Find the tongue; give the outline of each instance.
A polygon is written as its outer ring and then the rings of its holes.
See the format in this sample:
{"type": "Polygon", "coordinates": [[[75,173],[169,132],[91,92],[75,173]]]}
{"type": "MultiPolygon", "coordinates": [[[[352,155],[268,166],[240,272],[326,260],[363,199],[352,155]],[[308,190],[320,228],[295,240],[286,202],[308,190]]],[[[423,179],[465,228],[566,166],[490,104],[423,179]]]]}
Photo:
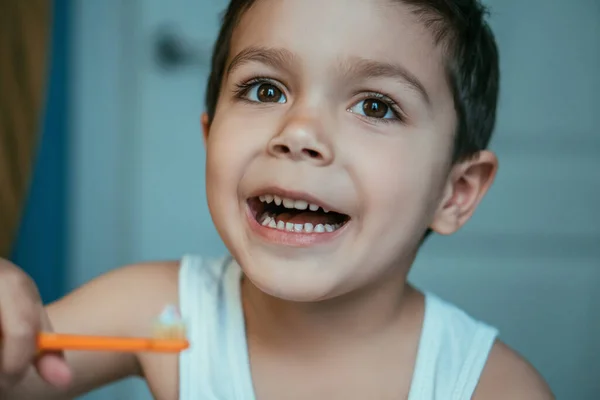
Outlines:
{"type": "Polygon", "coordinates": [[[333,215],[329,215],[324,213],[316,212],[302,212],[297,214],[284,213],[276,215],[275,219],[278,221],[289,222],[296,224],[301,224],[310,223],[314,225],[323,224],[336,224],[339,222],[333,215]]]}

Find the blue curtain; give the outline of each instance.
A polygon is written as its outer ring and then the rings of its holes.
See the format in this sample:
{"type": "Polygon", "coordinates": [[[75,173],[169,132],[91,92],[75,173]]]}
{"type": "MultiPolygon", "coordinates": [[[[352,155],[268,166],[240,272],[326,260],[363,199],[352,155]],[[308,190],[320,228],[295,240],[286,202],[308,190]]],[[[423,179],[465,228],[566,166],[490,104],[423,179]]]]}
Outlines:
{"type": "Polygon", "coordinates": [[[44,303],[53,301],[64,295],[66,276],[67,195],[68,93],[68,60],[69,0],[53,0],[52,29],[49,56],[48,88],[39,147],[29,195],[11,259],[33,277],[39,288],[44,303]]]}

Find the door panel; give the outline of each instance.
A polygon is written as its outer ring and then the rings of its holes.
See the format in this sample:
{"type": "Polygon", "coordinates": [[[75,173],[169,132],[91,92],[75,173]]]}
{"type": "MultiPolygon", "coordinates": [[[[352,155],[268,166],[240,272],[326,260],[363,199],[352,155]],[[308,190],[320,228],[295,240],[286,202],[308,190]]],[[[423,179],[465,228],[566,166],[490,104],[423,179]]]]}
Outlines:
{"type": "Polygon", "coordinates": [[[211,222],[206,204],[204,184],[204,166],[205,158],[200,119],[204,106],[204,96],[212,45],[218,32],[219,17],[228,2],[224,0],[216,1],[179,0],[167,3],[161,0],[141,2],[140,45],[145,51],[140,54],[140,73],[137,90],[139,94],[136,119],[136,157],[132,213],[134,217],[134,254],[136,259],[174,258],[191,251],[217,255],[225,251],[211,222]],[[157,41],[165,34],[178,38],[180,46],[195,59],[188,64],[176,65],[166,68],[156,61],[157,41]]]}

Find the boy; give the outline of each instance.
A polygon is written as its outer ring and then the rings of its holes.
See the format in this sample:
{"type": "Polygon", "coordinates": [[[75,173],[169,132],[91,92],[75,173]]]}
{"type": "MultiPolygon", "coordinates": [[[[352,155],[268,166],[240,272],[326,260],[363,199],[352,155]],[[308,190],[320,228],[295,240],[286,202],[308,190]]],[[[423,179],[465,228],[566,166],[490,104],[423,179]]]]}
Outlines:
{"type": "Polygon", "coordinates": [[[207,196],[212,218],[232,257],[214,261],[189,256],[179,261],[130,266],[108,273],[43,310],[32,282],[16,267],[4,262],[0,282],[0,315],[2,319],[2,398],[59,398],[73,396],[126,376],[143,375],[157,399],[465,399],[553,399],[546,384],[530,365],[496,339],[496,331],[432,295],[419,293],[405,279],[426,231],[451,234],[466,222],[493,181],[498,161],[486,148],[494,125],[498,85],[498,63],[494,39],[483,21],[483,9],[473,0],[231,0],[216,47],[207,95],[207,113],[202,118],[207,151],[207,196]],[[150,354],[74,353],[35,356],[34,337],[39,329],[110,335],[147,335],[153,319],[167,303],[178,303],[189,326],[190,350],[179,357],[150,354]],[[34,360],[35,371],[25,369],[34,360]]]}

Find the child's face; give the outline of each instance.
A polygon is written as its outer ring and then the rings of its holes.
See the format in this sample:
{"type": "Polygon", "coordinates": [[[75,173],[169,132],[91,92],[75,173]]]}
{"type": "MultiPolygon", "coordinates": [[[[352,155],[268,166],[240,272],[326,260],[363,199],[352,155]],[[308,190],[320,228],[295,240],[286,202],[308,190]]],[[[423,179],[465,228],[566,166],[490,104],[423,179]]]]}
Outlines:
{"type": "MultiPolygon", "coordinates": [[[[266,292],[282,298],[307,301],[333,297],[387,277],[387,272],[400,269],[404,273],[426,229],[445,208],[439,205],[446,199],[449,165],[456,119],[451,92],[446,82],[441,50],[434,46],[431,35],[403,5],[385,0],[271,0],[257,2],[244,16],[234,33],[230,55],[230,70],[226,71],[216,113],[207,136],[207,196],[214,222],[226,244],[254,284],[266,292]],[[271,194],[317,204],[347,215],[346,221],[311,211],[278,213],[273,224],[292,226],[292,232],[262,225],[265,207],[255,197],[271,194]]],[[[298,208],[307,207],[299,201],[298,208]]]]}

